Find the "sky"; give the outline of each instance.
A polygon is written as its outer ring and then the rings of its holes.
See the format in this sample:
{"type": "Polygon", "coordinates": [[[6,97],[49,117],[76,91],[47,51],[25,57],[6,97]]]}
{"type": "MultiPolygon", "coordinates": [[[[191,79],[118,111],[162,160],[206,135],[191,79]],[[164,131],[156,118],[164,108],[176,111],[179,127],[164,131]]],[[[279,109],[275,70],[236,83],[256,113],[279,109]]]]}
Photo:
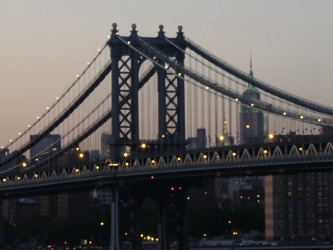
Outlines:
{"type": "Polygon", "coordinates": [[[76,77],[86,66],[86,62],[92,59],[97,53],[97,49],[104,45],[112,27],[112,23],[117,23],[120,35],[126,36],[130,35],[131,25],[136,23],[139,36],[157,36],[159,24],[163,24],[166,37],[175,37],[178,25],[182,25],[184,35],[197,43],[218,57],[244,71],[249,72],[250,52],[252,56],[254,76],[278,88],[310,100],[333,107],[333,27],[333,1],[329,0],[177,0],[162,1],[158,0],[100,0],[96,1],[80,0],[0,0],[0,144],[5,144],[45,111],[45,107],[54,103],[55,97],[63,93],[76,77]]]}

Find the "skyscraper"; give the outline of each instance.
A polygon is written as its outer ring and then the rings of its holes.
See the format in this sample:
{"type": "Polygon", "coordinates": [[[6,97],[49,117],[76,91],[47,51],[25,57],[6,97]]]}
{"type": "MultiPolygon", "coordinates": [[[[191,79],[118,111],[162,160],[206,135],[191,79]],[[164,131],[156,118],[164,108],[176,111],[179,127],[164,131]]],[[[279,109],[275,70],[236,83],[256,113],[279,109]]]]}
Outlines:
{"type": "MultiPolygon", "coordinates": [[[[249,143],[256,143],[263,138],[264,134],[264,119],[263,112],[259,110],[254,107],[249,107],[242,104],[240,112],[240,144],[249,143]]],[[[250,66],[249,83],[247,88],[243,94],[243,99],[250,101],[254,99],[260,100],[260,94],[251,83],[254,79],[253,75],[252,66],[252,57],[250,61],[250,66]]]]}
{"type": "Polygon", "coordinates": [[[111,156],[111,146],[112,136],[111,134],[103,133],[101,136],[101,158],[105,159],[109,159],[111,156]]]}
{"type": "Polygon", "coordinates": [[[332,217],[333,213],[332,208],[332,184],[333,178],[332,173],[299,173],[301,174],[275,176],[265,179],[266,199],[265,210],[266,230],[265,234],[267,239],[301,241],[301,242],[314,240],[325,241],[331,240],[332,236],[332,217]]]}

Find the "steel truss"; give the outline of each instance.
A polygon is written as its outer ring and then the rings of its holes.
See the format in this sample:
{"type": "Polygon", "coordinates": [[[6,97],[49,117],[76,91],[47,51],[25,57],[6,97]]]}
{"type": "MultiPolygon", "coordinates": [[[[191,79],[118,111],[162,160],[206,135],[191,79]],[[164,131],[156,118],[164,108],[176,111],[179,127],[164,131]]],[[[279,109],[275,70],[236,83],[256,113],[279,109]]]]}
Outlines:
{"type": "MultiPolygon", "coordinates": [[[[139,102],[138,97],[139,87],[139,70],[142,63],[146,60],[148,52],[138,42],[138,37],[135,24],[132,27],[131,35],[128,37],[119,36],[116,24],[113,25],[112,35],[108,44],[111,50],[112,68],[112,141],[113,150],[112,161],[118,162],[120,158],[120,148],[123,146],[129,146],[133,149],[139,146],[139,141],[144,139],[139,136],[139,102]]],[[[185,146],[185,118],[184,95],[184,79],[177,76],[182,72],[176,72],[166,65],[162,68],[158,67],[156,71],[158,79],[158,103],[159,107],[158,122],[158,132],[161,145],[172,145],[175,147],[180,148],[185,146]]],[[[184,53],[179,50],[165,41],[163,26],[160,26],[160,30],[157,38],[140,38],[159,48],[165,55],[169,59],[180,65],[184,65],[184,53]]],[[[183,33],[180,29],[176,38],[169,39],[185,50],[183,33]]]]}

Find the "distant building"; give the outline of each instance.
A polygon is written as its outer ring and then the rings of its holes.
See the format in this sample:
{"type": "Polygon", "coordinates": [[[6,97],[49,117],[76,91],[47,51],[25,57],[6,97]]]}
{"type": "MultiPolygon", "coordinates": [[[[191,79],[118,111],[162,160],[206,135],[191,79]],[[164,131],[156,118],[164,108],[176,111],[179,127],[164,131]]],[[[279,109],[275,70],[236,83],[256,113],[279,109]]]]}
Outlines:
{"type": "Polygon", "coordinates": [[[2,148],[4,149],[0,149],[0,160],[4,159],[6,157],[9,155],[9,149],[7,148],[2,148]]]}
{"type": "Polygon", "coordinates": [[[37,215],[40,215],[40,203],[39,199],[33,198],[21,198],[15,201],[15,207],[14,212],[15,210],[13,221],[15,224],[29,220],[33,217],[37,215]]]}
{"type": "Polygon", "coordinates": [[[206,129],[204,128],[198,128],[197,131],[197,136],[195,137],[191,137],[187,139],[187,143],[186,148],[189,149],[200,149],[207,148],[207,142],[206,129]]]}
{"type": "MultiPolygon", "coordinates": [[[[254,107],[249,107],[242,104],[240,112],[240,144],[257,143],[264,138],[264,116],[262,111],[257,109],[254,107]]],[[[251,100],[260,100],[260,94],[251,83],[249,83],[247,88],[243,94],[242,98],[248,101],[251,102],[251,100]]],[[[252,59],[251,62],[249,78],[250,82],[254,80],[252,69],[252,59]]]]}
{"type": "MultiPolygon", "coordinates": [[[[263,177],[239,177],[241,178],[219,179],[216,180],[216,188],[218,196],[219,204],[222,207],[234,208],[240,205],[244,205],[248,206],[262,204],[264,200],[264,192],[263,177]]],[[[242,106],[239,114],[240,118],[240,144],[249,143],[258,143],[262,140],[264,133],[264,127],[268,127],[267,121],[264,120],[263,112],[255,108],[244,106],[242,106]]],[[[243,94],[243,98],[250,100],[253,99],[260,99],[260,94],[250,82],[243,94]]],[[[217,145],[233,145],[233,138],[228,138],[228,134],[226,125],[226,121],[224,121],[223,135],[221,137],[217,145]]],[[[252,64],[252,59],[251,61],[249,79],[251,83],[253,79],[252,64]]]]}
{"type": "MultiPolygon", "coordinates": [[[[60,149],[61,147],[61,135],[59,134],[49,134],[35,145],[31,147],[30,152],[30,156],[31,158],[40,157],[43,155],[51,154],[52,152],[60,149]]],[[[30,142],[32,142],[40,135],[31,135],[30,138],[30,142]]]]}
{"type": "Polygon", "coordinates": [[[301,239],[309,241],[314,240],[318,240],[323,241],[328,240],[332,240],[332,218],[333,212],[332,205],[332,191],[333,177],[332,173],[304,173],[306,174],[284,175],[271,177],[266,183],[267,190],[266,193],[266,236],[268,239],[287,240],[292,240],[296,241],[301,239]]]}
{"type": "MultiPolygon", "coordinates": [[[[62,219],[64,221],[80,221],[82,217],[88,214],[83,212],[80,208],[89,206],[90,200],[90,195],[88,191],[86,192],[74,193],[50,194],[36,198],[34,198],[40,202],[40,214],[44,216],[62,219]],[[77,213],[78,209],[82,212],[77,213]]],[[[48,157],[55,152],[61,149],[61,134],[49,134],[30,149],[30,155],[34,160],[39,161],[44,157],[48,157]]],[[[66,165],[80,163],[90,160],[90,152],[82,152],[78,146],[56,158],[58,159],[52,164],[62,165],[66,165]]],[[[34,141],[39,135],[30,135],[30,141],[34,141]]],[[[93,152],[95,157],[99,157],[99,152],[93,152]]]]}
{"type": "MultiPolygon", "coordinates": [[[[324,241],[333,241],[333,236],[332,232],[333,228],[333,174],[329,172],[323,173],[305,173],[274,176],[265,177],[265,234],[267,239],[283,240],[288,241],[311,241],[315,240],[324,241]]],[[[289,133],[291,134],[277,136],[273,139],[278,142],[295,142],[314,141],[324,135],[296,135],[296,133],[289,133]]]]}
{"type": "Polygon", "coordinates": [[[215,181],[215,192],[217,196],[219,206],[223,208],[229,208],[233,209],[239,206],[255,206],[264,204],[264,194],[263,177],[243,177],[241,178],[231,178],[227,179],[221,178],[217,178],[215,181]]]}
{"type": "Polygon", "coordinates": [[[102,132],[101,139],[101,157],[104,159],[110,159],[111,157],[111,148],[112,136],[111,134],[103,133],[102,132]]]}
{"type": "Polygon", "coordinates": [[[65,222],[79,222],[89,215],[89,207],[91,203],[90,194],[89,190],[82,192],[75,192],[56,194],[52,194],[45,196],[38,197],[41,202],[41,215],[48,217],[54,218],[58,218],[65,222]],[[86,209],[81,209],[84,207],[86,209]]]}
{"type": "MultiPolygon", "coordinates": [[[[8,148],[4,148],[0,149],[0,161],[3,161],[4,160],[10,155],[9,150],[8,148]]],[[[6,164],[6,165],[1,167],[2,170],[9,169],[13,167],[18,163],[14,161],[13,163],[13,161],[6,164]]],[[[19,160],[21,160],[22,157],[21,156],[19,160]]]]}
{"type": "Polygon", "coordinates": [[[187,196],[187,203],[192,207],[203,208],[201,207],[213,206],[217,204],[218,204],[218,200],[215,189],[215,183],[216,179],[214,179],[204,181],[199,185],[197,187],[189,188],[187,196]]]}
{"type": "Polygon", "coordinates": [[[9,224],[13,225],[27,221],[36,216],[40,215],[41,204],[40,203],[39,199],[35,198],[22,198],[18,199],[8,199],[4,200],[2,207],[3,209],[3,214],[4,218],[9,224]]]}
{"type": "Polygon", "coordinates": [[[227,125],[227,121],[225,119],[223,122],[223,130],[222,134],[217,136],[216,141],[216,146],[220,147],[223,146],[229,146],[234,144],[234,138],[228,131],[227,125]]]}
{"type": "Polygon", "coordinates": [[[104,206],[105,205],[110,205],[111,203],[111,190],[107,188],[100,188],[92,191],[92,200],[100,205],[104,206]]]}
{"type": "Polygon", "coordinates": [[[90,153],[90,160],[97,160],[101,159],[100,151],[98,150],[91,150],[90,153]]]}
{"type": "MultiPolygon", "coordinates": [[[[22,162],[26,159],[22,154],[17,160],[11,161],[7,163],[3,166],[1,168],[2,170],[9,169],[10,169],[15,166],[20,164],[22,162]]],[[[4,149],[0,149],[0,161],[2,161],[9,157],[10,155],[9,149],[7,148],[2,148],[4,149]]]]}
{"type": "Polygon", "coordinates": [[[202,128],[198,128],[197,131],[197,147],[198,149],[202,149],[207,147],[207,140],[206,133],[206,129],[202,128]]]}

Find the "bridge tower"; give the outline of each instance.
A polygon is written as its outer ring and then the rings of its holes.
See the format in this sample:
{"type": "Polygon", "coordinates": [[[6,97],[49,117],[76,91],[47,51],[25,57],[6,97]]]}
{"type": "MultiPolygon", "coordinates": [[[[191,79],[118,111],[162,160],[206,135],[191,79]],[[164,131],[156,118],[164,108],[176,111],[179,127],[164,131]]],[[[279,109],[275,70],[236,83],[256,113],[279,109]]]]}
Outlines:
{"type": "MultiPolygon", "coordinates": [[[[111,37],[108,43],[111,51],[112,93],[112,128],[111,151],[111,159],[112,163],[116,163],[120,161],[121,157],[122,148],[130,147],[132,152],[138,150],[144,138],[140,138],[139,117],[140,112],[139,107],[139,91],[143,84],[139,78],[140,67],[147,58],[147,54],[153,61],[153,69],[157,74],[158,96],[158,135],[157,142],[161,151],[166,147],[175,150],[185,147],[185,130],[184,81],[182,72],[177,72],[169,68],[169,64],[157,59],[148,49],[152,49],[161,53],[172,62],[180,65],[184,64],[184,53],[185,47],[184,38],[181,25],[178,29],[177,37],[167,39],[178,46],[177,48],[166,41],[162,25],[159,26],[158,36],[153,38],[149,37],[139,37],[134,23],[129,37],[120,36],[117,29],[117,24],[114,23],[111,33],[111,37]]],[[[127,219],[129,227],[128,233],[128,237],[132,239],[133,249],[140,249],[138,234],[137,216],[139,207],[141,203],[139,192],[135,192],[127,197],[127,201],[121,200],[121,202],[127,204],[127,219]]],[[[111,187],[112,191],[112,196],[111,225],[111,238],[110,249],[119,250],[118,218],[119,196],[122,193],[119,188],[119,184],[113,182],[111,187]]],[[[162,203],[161,210],[163,219],[166,213],[170,213],[166,207],[173,202],[166,204],[162,203]]],[[[125,208],[120,213],[124,217],[125,208]]],[[[166,242],[163,249],[168,249],[166,242]]],[[[179,208],[174,212],[179,214],[179,208]]],[[[168,223],[166,219],[161,223],[168,223]]]]}
{"type": "MultiPolygon", "coordinates": [[[[142,41],[149,41],[149,43],[174,62],[182,65],[184,64],[184,38],[181,25],[176,38],[171,38],[167,39],[183,49],[182,51],[169,44],[165,39],[164,33],[162,24],[156,38],[151,38],[139,37],[134,23],[132,26],[131,35],[127,37],[119,36],[117,28],[117,24],[114,23],[110,39],[108,43],[111,51],[112,69],[112,140],[111,147],[113,148],[112,161],[118,162],[120,156],[120,148],[124,146],[129,146],[133,150],[140,146],[140,141],[145,138],[140,138],[139,131],[139,104],[138,95],[141,84],[139,80],[139,70],[141,65],[147,58],[145,55],[149,54],[142,45],[142,41]]],[[[155,64],[158,80],[158,140],[161,144],[165,143],[178,147],[185,145],[185,122],[184,99],[184,79],[180,77],[182,72],[174,72],[171,74],[167,71],[168,65],[164,62],[159,61],[155,58],[157,64],[165,66],[161,67],[155,64]]]]}

